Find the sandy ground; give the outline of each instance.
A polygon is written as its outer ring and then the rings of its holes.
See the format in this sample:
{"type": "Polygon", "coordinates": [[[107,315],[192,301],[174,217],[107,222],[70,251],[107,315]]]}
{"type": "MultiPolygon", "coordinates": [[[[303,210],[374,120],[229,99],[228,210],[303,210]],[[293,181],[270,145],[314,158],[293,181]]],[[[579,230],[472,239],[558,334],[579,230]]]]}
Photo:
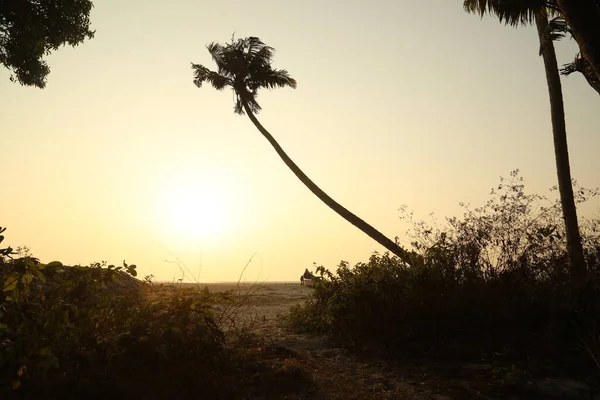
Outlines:
{"type": "MultiPolygon", "coordinates": [[[[439,390],[431,391],[424,383],[413,380],[405,380],[397,369],[392,368],[379,361],[361,362],[341,348],[334,347],[323,337],[295,334],[285,327],[280,317],[286,314],[291,306],[307,300],[314,289],[295,283],[217,283],[209,284],[175,284],[179,288],[193,288],[202,289],[206,286],[212,292],[221,292],[232,291],[239,296],[241,306],[233,319],[236,329],[246,326],[261,338],[261,346],[255,350],[272,354],[274,364],[282,368],[295,368],[310,376],[316,386],[285,397],[286,399],[369,400],[390,400],[394,399],[421,400],[430,399],[441,400],[451,398],[440,395],[439,390]]],[[[227,320],[223,327],[227,331],[227,320]]]]}
{"type": "Polygon", "coordinates": [[[600,399],[600,396],[591,396],[589,388],[583,387],[577,382],[556,382],[544,380],[535,384],[536,389],[525,394],[519,390],[510,394],[504,391],[498,392],[488,378],[493,367],[485,364],[443,366],[441,374],[439,368],[426,361],[398,366],[391,366],[377,359],[360,359],[344,350],[331,345],[326,338],[292,333],[285,325],[280,317],[286,314],[291,306],[307,300],[314,289],[295,283],[212,283],[208,284],[153,284],[165,290],[188,288],[203,289],[207,287],[212,292],[232,291],[238,300],[238,307],[234,310],[226,309],[230,318],[224,318],[222,327],[226,328],[229,320],[233,329],[246,328],[262,340],[255,350],[272,354],[274,364],[282,368],[295,368],[303,374],[309,375],[315,385],[285,398],[290,399],[319,399],[336,400],[349,399],[382,400],[403,399],[410,400],[433,399],[437,400],[452,399],[498,399],[545,398],[600,399]]]}

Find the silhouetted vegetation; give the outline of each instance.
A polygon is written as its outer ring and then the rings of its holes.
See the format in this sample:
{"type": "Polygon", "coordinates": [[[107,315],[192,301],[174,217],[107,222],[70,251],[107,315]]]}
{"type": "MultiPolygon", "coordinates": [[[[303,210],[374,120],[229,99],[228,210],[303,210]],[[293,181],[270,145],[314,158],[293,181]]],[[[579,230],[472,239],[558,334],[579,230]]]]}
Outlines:
{"type": "MultiPolygon", "coordinates": [[[[563,95],[557,59],[553,41],[562,37],[570,30],[559,12],[547,2],[518,2],[508,3],[496,0],[490,1],[464,0],[464,8],[469,12],[477,13],[482,16],[487,12],[497,16],[500,21],[513,26],[535,24],[537,29],[540,46],[539,54],[543,58],[548,91],[549,95],[551,119],[558,184],[564,220],[567,249],[571,266],[572,280],[583,281],[585,272],[585,259],[579,227],[572,184],[568,147],[563,95]]],[[[592,73],[588,80],[597,77],[592,73]]]]}
{"type": "Polygon", "coordinates": [[[600,2],[597,0],[550,0],[548,4],[558,9],[568,25],[570,32],[577,42],[581,51],[581,55],[575,58],[574,67],[584,74],[589,83],[597,90],[599,90],[590,81],[592,71],[595,73],[596,81],[600,80],[600,2]]]}
{"type": "Polygon", "coordinates": [[[91,0],[56,0],[52,1],[0,1],[0,63],[13,72],[10,79],[23,85],[34,86],[44,89],[50,69],[43,59],[46,55],[64,45],[76,46],[86,39],[91,39],[95,33],[90,30],[90,22],[89,17],[93,4],[91,0]]]}
{"type": "Polygon", "coordinates": [[[252,337],[244,325],[231,326],[236,312],[240,312],[240,299],[232,292],[214,294],[197,288],[156,291],[155,287],[134,278],[136,267],[125,263],[120,267],[98,263],[87,266],[65,266],[58,262],[43,264],[27,253],[16,255],[10,248],[0,250],[0,352],[0,398],[41,399],[162,399],[169,398],[192,399],[236,399],[259,394],[266,399],[280,399],[299,386],[310,387],[310,376],[299,376],[279,363],[267,346],[263,351],[251,351],[252,337]]]}
{"type": "Polygon", "coordinates": [[[600,94],[600,76],[596,74],[594,64],[598,69],[598,48],[600,44],[597,37],[600,30],[596,25],[600,25],[600,3],[595,0],[548,0],[544,1],[532,0],[509,1],[497,0],[464,0],[463,5],[466,11],[476,13],[482,16],[486,13],[494,15],[503,23],[514,26],[534,24],[540,26],[539,18],[543,17],[546,21],[550,17],[550,21],[542,23],[540,37],[540,55],[544,52],[546,47],[556,41],[568,36],[576,40],[581,51],[575,55],[574,61],[563,66],[561,73],[567,76],[574,72],[580,72],[594,90],[600,94]],[[592,64],[589,60],[596,60],[592,64]]]}
{"type": "MultiPolygon", "coordinates": [[[[492,198],[482,207],[473,209],[466,205],[463,219],[449,218],[443,224],[434,218],[431,224],[413,221],[413,248],[423,256],[422,264],[411,267],[392,256],[375,254],[366,262],[359,263],[352,268],[343,261],[334,274],[321,266],[317,269],[323,278],[309,301],[292,309],[288,319],[296,331],[326,334],[341,344],[358,349],[368,349],[395,360],[415,357],[443,361],[479,362],[483,360],[508,365],[533,366],[540,370],[557,366],[564,374],[592,373],[600,355],[600,341],[596,327],[600,322],[600,220],[586,220],[582,230],[588,268],[585,287],[576,287],[571,284],[560,205],[540,196],[527,194],[516,171],[492,192],[492,198]]],[[[578,188],[576,198],[579,203],[597,195],[597,191],[578,188]]],[[[402,209],[404,217],[412,221],[412,215],[402,209]]]]}

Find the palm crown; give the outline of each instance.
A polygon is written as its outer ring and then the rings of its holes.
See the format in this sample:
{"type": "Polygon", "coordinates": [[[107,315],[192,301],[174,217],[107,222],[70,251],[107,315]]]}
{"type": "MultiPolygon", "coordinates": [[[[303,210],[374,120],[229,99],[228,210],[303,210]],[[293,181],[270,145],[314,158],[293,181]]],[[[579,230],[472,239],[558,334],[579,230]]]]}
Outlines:
{"type": "Polygon", "coordinates": [[[500,21],[512,26],[533,24],[537,13],[549,11],[550,15],[557,13],[557,8],[554,0],[464,0],[463,5],[466,11],[473,13],[477,13],[482,16],[487,12],[496,15],[500,21]]]}
{"type": "MultiPolygon", "coordinates": [[[[557,5],[555,0],[464,0],[463,7],[468,12],[478,14],[482,16],[486,13],[494,15],[503,23],[513,26],[535,24],[536,15],[552,18],[549,23],[543,37],[540,42],[540,55],[551,41],[558,40],[568,35],[574,37],[571,27],[566,22],[557,5]]],[[[565,64],[561,70],[562,75],[569,75],[574,72],[580,72],[585,78],[590,86],[600,94],[600,77],[595,74],[590,62],[579,52],[575,57],[573,62],[565,64]]]]}
{"type": "Polygon", "coordinates": [[[271,64],[274,49],[266,45],[257,37],[247,37],[232,41],[224,45],[216,43],[210,43],[207,48],[217,66],[217,72],[211,70],[200,64],[191,64],[194,71],[194,84],[200,88],[204,82],[209,82],[216,90],[220,90],[230,86],[236,94],[236,101],[234,111],[239,114],[244,114],[245,108],[254,114],[262,110],[256,99],[258,89],[263,88],[271,89],[288,86],[296,89],[296,82],[286,70],[273,68],[271,64]]]}

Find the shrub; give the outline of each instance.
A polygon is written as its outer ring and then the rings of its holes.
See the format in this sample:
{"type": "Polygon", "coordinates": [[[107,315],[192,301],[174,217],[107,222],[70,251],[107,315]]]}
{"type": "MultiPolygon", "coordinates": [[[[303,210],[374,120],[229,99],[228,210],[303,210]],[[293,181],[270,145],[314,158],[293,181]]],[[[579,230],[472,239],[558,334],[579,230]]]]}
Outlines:
{"type": "MultiPolygon", "coordinates": [[[[513,171],[510,180],[503,180],[492,193],[493,198],[481,208],[472,209],[466,205],[463,219],[449,218],[443,225],[434,219],[432,224],[413,221],[413,247],[422,257],[419,263],[410,267],[388,254],[375,254],[352,268],[345,262],[340,263],[334,275],[321,266],[318,270],[324,279],[307,302],[293,308],[289,316],[290,325],[297,330],[325,334],[348,346],[375,346],[382,351],[395,357],[411,355],[479,359],[501,354],[514,360],[540,355],[558,362],[573,362],[589,366],[586,350],[600,360],[600,351],[593,327],[600,322],[600,289],[599,285],[600,225],[599,220],[589,220],[581,224],[589,271],[587,287],[575,288],[570,285],[566,247],[559,204],[551,202],[541,196],[526,194],[518,171],[513,171]]],[[[577,188],[578,203],[597,195],[597,191],[577,188]]],[[[405,217],[412,219],[412,215],[403,210],[405,217]]]]}
{"type": "Polygon", "coordinates": [[[214,322],[211,303],[208,292],[176,293],[149,301],[144,294],[145,284],[135,279],[135,265],[114,266],[96,262],[90,266],[65,266],[58,262],[43,264],[29,255],[15,258],[12,249],[3,249],[0,255],[0,324],[0,397],[5,398],[17,394],[23,398],[105,398],[109,396],[136,398],[165,398],[172,395],[187,398],[204,395],[215,399],[225,392],[220,386],[219,372],[228,367],[225,361],[228,355],[223,335],[214,322]]]}

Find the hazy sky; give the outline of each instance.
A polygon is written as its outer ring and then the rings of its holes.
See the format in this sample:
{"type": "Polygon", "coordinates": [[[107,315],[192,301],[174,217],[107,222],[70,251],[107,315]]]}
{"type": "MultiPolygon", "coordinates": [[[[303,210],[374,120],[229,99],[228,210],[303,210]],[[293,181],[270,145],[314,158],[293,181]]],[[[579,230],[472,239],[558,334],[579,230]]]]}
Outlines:
{"type": "MultiPolygon", "coordinates": [[[[535,28],[509,28],[490,17],[481,18],[463,12],[462,0],[412,1],[236,1],[174,0],[170,2],[147,0],[98,0],[91,16],[95,38],[75,48],[63,48],[46,58],[52,70],[45,90],[11,84],[8,71],[0,68],[0,164],[2,180],[0,192],[0,226],[8,226],[6,244],[27,246],[44,262],[59,260],[70,264],[100,261],[137,263],[141,277],[149,273],[164,281],[182,276],[173,261],[177,256],[200,281],[236,281],[248,260],[256,253],[244,276],[248,280],[295,280],[313,261],[333,269],[341,259],[355,264],[384,249],[325,206],[289,171],[247,117],[234,114],[232,92],[194,87],[190,61],[214,67],[205,46],[210,41],[227,42],[235,31],[237,37],[256,36],[275,48],[274,66],[287,69],[298,82],[297,91],[288,88],[258,94],[263,110],[258,117],[297,163],[325,192],[393,239],[397,234],[407,245],[406,224],[399,220],[398,206],[407,205],[422,220],[432,211],[441,217],[460,214],[459,201],[480,205],[488,199],[489,189],[516,167],[521,170],[528,191],[544,194],[556,181],[547,91],[535,28]]],[[[579,74],[563,80],[573,177],[585,188],[600,185],[600,98],[579,74]]],[[[577,48],[573,40],[557,44],[560,62],[570,62],[577,48]]],[[[579,210],[584,216],[597,213],[598,202],[579,210]]]]}

